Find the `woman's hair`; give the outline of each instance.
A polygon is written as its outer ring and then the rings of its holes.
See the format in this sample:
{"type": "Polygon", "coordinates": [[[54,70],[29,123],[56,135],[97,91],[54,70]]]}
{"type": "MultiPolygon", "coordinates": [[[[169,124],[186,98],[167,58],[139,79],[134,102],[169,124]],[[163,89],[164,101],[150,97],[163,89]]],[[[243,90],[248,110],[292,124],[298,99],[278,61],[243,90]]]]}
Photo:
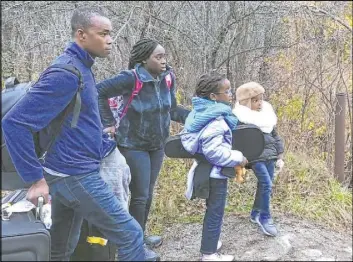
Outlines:
{"type": "Polygon", "coordinates": [[[158,44],[159,43],[154,40],[150,39],[141,39],[134,45],[130,54],[128,69],[133,69],[136,64],[138,63],[142,63],[142,61],[148,59],[158,45],[158,44]]]}
{"type": "Polygon", "coordinates": [[[225,76],[215,72],[210,73],[202,75],[199,80],[196,87],[196,94],[198,97],[202,97],[204,98],[209,97],[211,93],[215,93],[219,92],[220,87],[222,83],[226,78],[225,76]]]}

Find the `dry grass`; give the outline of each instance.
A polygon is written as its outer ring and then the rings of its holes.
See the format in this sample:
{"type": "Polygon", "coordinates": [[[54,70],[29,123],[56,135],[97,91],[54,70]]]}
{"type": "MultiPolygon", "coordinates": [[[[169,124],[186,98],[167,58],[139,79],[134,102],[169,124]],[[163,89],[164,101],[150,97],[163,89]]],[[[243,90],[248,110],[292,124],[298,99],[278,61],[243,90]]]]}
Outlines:
{"type": "MultiPolygon", "coordinates": [[[[285,161],[286,165],[282,173],[277,176],[274,183],[272,204],[273,214],[285,214],[311,220],[331,228],[339,230],[352,230],[352,190],[341,186],[333,177],[325,166],[325,162],[300,154],[287,153],[285,161]]],[[[166,158],[163,165],[155,191],[154,199],[148,225],[148,230],[154,233],[161,233],[164,228],[176,223],[202,222],[205,206],[203,200],[188,201],[184,195],[186,187],[186,175],[192,163],[191,159],[174,159],[166,158]]],[[[256,177],[248,170],[247,181],[240,185],[233,181],[229,182],[229,195],[226,209],[227,213],[246,215],[250,212],[256,187],[256,177]]],[[[8,192],[2,191],[2,196],[8,192]]]]}
{"type": "MultiPolygon", "coordinates": [[[[334,179],[327,169],[322,161],[310,158],[306,155],[287,153],[285,161],[286,165],[283,171],[276,177],[273,190],[272,208],[274,217],[278,214],[286,214],[314,221],[330,228],[338,229],[352,230],[352,193],[351,189],[344,188],[334,179]]],[[[149,221],[149,230],[155,233],[160,233],[164,227],[168,227],[171,223],[180,222],[202,222],[204,210],[204,200],[198,200],[188,201],[184,195],[186,187],[186,175],[191,164],[191,160],[173,159],[167,158],[164,163],[155,192],[154,200],[149,221]]],[[[235,214],[249,215],[253,201],[253,197],[256,187],[256,177],[249,170],[246,183],[239,185],[234,181],[230,181],[229,186],[229,194],[226,212],[235,214]]]]}
{"type": "Polygon", "coordinates": [[[310,158],[304,155],[292,154],[287,154],[287,167],[284,173],[277,178],[274,194],[273,204],[276,209],[282,212],[288,212],[304,218],[308,218],[327,225],[333,228],[348,228],[352,231],[352,190],[342,186],[333,177],[333,176],[325,166],[324,162],[316,159],[310,158]]]}

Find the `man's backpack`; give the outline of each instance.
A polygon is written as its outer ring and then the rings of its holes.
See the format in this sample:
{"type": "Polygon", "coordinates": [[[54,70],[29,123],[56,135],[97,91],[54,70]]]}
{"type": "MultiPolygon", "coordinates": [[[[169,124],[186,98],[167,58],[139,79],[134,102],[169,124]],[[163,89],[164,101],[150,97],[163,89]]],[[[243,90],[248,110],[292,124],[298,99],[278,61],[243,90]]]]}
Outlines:
{"type": "MultiPolygon", "coordinates": [[[[38,132],[33,133],[33,138],[37,155],[42,163],[45,161],[45,157],[59,134],[63,123],[65,119],[70,112],[73,112],[73,118],[70,126],[74,128],[76,127],[81,107],[81,95],[80,93],[84,87],[80,71],[74,66],[66,64],[53,64],[48,68],[59,68],[64,69],[76,75],[79,80],[79,85],[75,94],[72,100],[66,108],[53,120],[48,125],[48,126],[38,132]]],[[[30,184],[25,184],[24,182],[18,174],[13,164],[4,140],[3,134],[2,136],[1,147],[1,157],[2,185],[1,190],[13,190],[23,188],[27,188],[31,186],[30,184]]],[[[16,78],[12,77],[5,81],[5,88],[2,92],[1,102],[2,118],[25,96],[32,86],[33,82],[25,83],[19,83],[16,78]]]]}

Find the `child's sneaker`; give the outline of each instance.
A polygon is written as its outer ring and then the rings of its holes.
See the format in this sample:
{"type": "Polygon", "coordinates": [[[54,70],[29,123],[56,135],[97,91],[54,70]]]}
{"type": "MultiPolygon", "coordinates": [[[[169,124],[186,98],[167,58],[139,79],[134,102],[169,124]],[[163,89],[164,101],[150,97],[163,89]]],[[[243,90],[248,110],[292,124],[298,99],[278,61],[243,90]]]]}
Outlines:
{"type": "Polygon", "coordinates": [[[234,256],[230,255],[222,255],[218,253],[216,253],[208,255],[204,254],[202,256],[201,261],[234,261],[234,256]]]}
{"type": "Polygon", "coordinates": [[[219,252],[219,250],[220,250],[222,246],[222,242],[219,240],[217,244],[217,251],[215,252],[219,252]]]}
{"type": "Polygon", "coordinates": [[[255,210],[252,210],[250,216],[250,221],[255,224],[257,224],[256,217],[260,216],[259,215],[259,211],[255,210]]]}
{"type": "Polygon", "coordinates": [[[262,218],[261,216],[257,216],[256,219],[256,221],[262,230],[264,234],[268,235],[269,236],[277,236],[278,232],[276,227],[273,222],[272,218],[262,218]]]}

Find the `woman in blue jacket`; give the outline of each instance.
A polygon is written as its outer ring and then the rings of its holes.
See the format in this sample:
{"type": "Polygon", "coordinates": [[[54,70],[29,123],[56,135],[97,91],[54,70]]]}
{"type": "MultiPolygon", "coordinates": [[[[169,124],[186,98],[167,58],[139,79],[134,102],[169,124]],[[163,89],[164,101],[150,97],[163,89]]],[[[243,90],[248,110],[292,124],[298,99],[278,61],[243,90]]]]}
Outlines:
{"type": "MultiPolygon", "coordinates": [[[[144,231],[152,200],[153,190],[162,165],[164,154],[164,144],[169,135],[170,120],[184,123],[189,111],[177,106],[175,94],[175,77],[167,63],[164,48],[154,40],[148,39],[142,39],[133,46],[130,57],[128,69],[109,79],[103,81],[97,85],[101,118],[106,132],[115,133],[115,127],[116,121],[110,109],[108,99],[117,96],[122,96],[124,104],[126,105],[135,87],[136,77],[143,83],[142,88],[129,105],[126,115],[120,121],[116,135],[116,139],[119,149],[124,156],[131,170],[132,179],[130,184],[131,198],[129,209],[130,214],[138,221],[144,231]]],[[[160,245],[163,241],[159,236],[144,238],[147,245],[154,247],[160,245]]]]}

